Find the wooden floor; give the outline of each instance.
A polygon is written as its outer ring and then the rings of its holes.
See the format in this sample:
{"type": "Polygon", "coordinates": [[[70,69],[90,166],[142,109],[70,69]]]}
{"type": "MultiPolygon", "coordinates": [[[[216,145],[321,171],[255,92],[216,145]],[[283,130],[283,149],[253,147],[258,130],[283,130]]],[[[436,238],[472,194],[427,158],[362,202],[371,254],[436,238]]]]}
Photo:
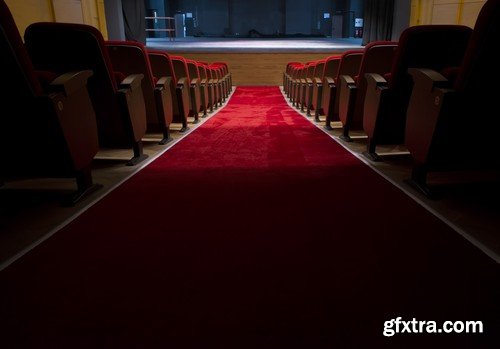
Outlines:
{"type": "Polygon", "coordinates": [[[332,55],[341,54],[339,50],[320,53],[210,53],[178,52],[174,53],[193,60],[211,62],[222,61],[227,62],[233,78],[233,84],[237,86],[262,85],[272,85],[274,86],[283,84],[282,76],[287,63],[293,61],[305,62],[325,58],[332,55]]]}

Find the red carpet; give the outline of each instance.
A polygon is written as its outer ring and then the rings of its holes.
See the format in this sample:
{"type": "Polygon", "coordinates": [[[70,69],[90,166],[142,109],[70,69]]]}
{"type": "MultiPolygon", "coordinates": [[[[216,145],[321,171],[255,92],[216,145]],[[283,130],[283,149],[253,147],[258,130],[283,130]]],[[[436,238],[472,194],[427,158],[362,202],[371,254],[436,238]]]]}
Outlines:
{"type": "Polygon", "coordinates": [[[0,348],[308,348],[478,348],[497,347],[500,321],[500,271],[499,266],[287,106],[277,87],[239,87],[227,107],[174,147],[36,249],[0,273],[0,348]],[[483,320],[485,334],[428,335],[400,334],[390,338],[382,336],[384,321],[401,316],[405,320],[483,320]]]}

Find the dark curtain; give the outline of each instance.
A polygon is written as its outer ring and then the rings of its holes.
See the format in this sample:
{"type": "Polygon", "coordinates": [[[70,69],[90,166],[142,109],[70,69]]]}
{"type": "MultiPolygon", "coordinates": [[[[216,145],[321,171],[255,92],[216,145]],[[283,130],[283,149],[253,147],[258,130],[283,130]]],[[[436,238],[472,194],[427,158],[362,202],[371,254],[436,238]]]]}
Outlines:
{"type": "Polygon", "coordinates": [[[394,0],[365,0],[364,19],[363,46],[373,41],[386,40],[391,40],[394,15],[394,0]]]}
{"type": "Polygon", "coordinates": [[[142,0],[122,0],[122,5],[124,21],[125,33],[126,40],[136,41],[141,43],[146,44],[146,23],[145,19],[146,15],[145,6],[145,2],[142,0]]]}

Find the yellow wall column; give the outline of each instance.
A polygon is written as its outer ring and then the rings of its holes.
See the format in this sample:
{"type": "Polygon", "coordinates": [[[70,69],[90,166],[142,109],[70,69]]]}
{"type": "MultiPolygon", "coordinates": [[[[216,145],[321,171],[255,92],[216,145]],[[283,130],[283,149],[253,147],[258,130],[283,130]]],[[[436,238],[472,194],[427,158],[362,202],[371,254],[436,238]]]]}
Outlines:
{"type": "Polygon", "coordinates": [[[34,22],[66,22],[86,24],[91,25],[99,29],[106,40],[107,36],[106,20],[104,6],[104,0],[25,0],[21,1],[17,0],[5,0],[8,6],[13,15],[21,35],[24,35],[25,28],[34,22]]]}

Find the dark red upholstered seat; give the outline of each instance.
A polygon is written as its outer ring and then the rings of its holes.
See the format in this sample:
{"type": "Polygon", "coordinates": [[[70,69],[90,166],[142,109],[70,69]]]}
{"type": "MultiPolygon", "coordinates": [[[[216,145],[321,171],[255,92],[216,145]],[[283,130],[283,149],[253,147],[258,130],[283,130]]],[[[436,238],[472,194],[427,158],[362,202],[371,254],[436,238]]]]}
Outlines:
{"type": "MultiPolygon", "coordinates": [[[[323,96],[323,107],[326,117],[325,126],[327,129],[331,129],[331,122],[339,119],[339,93],[340,95],[339,82],[340,76],[345,75],[353,76],[358,73],[363,55],[363,50],[353,50],[345,52],[341,55],[338,64],[337,74],[335,76],[325,75],[324,79],[323,96]]],[[[326,61],[334,65],[336,64],[336,59],[333,58],[326,61]]]]}
{"type": "Polygon", "coordinates": [[[315,66],[312,79],[308,83],[307,101],[307,108],[306,112],[308,116],[311,116],[311,110],[314,110],[315,118],[316,121],[319,121],[319,115],[322,110],[321,104],[322,90],[322,80],[324,73],[326,58],[324,59],[318,60],[315,66]]]}
{"type": "Polygon", "coordinates": [[[343,126],[343,134],[341,138],[347,141],[351,140],[349,134],[349,129],[362,129],[363,124],[364,101],[366,93],[366,85],[365,74],[370,73],[374,73],[383,75],[388,73],[392,67],[392,63],[397,46],[397,42],[381,41],[369,43],[365,48],[359,70],[356,74],[356,76],[344,74],[339,76],[339,118],[343,126]]]}
{"type": "Polygon", "coordinates": [[[314,74],[315,69],[318,62],[314,61],[315,62],[309,62],[304,68],[298,83],[297,98],[297,107],[300,107],[300,110],[303,111],[309,107],[307,104],[308,98],[308,94],[309,86],[310,84],[312,89],[312,81],[314,74]]]}
{"type": "Polygon", "coordinates": [[[497,68],[498,62],[497,46],[500,35],[500,0],[488,0],[481,10],[466,50],[465,56],[456,69],[452,61],[447,70],[437,66],[434,70],[416,68],[409,70],[414,82],[414,86],[408,108],[405,138],[405,143],[414,160],[414,166],[411,182],[425,193],[430,193],[427,184],[427,173],[432,170],[463,169],[500,169],[500,164],[498,135],[500,127],[498,107],[500,72],[497,68]],[[451,81],[438,72],[451,71],[451,81]]]}
{"type": "Polygon", "coordinates": [[[213,81],[214,81],[215,98],[216,104],[216,106],[218,102],[221,106],[224,99],[223,91],[224,89],[224,83],[220,78],[218,73],[218,69],[210,66],[207,67],[207,72],[209,72],[213,81]]]}
{"type": "Polygon", "coordinates": [[[214,90],[213,92],[214,87],[213,82],[210,78],[207,71],[207,67],[204,63],[196,62],[200,76],[202,103],[205,116],[208,110],[213,111],[213,101],[212,103],[213,98],[214,90]]]}
{"type": "Polygon", "coordinates": [[[337,77],[340,60],[340,55],[334,55],[326,58],[322,76],[321,78],[321,82],[316,82],[317,93],[318,95],[316,104],[317,103],[320,107],[318,110],[317,116],[315,112],[315,120],[318,121],[319,119],[319,113],[321,108],[322,113],[326,115],[334,109],[329,108],[329,101],[326,100],[325,92],[325,83],[328,87],[328,81],[332,81],[337,77]]]}
{"type": "Polygon", "coordinates": [[[149,50],[148,54],[152,70],[154,76],[163,76],[171,78],[173,85],[176,88],[171,90],[171,96],[173,112],[173,118],[172,122],[182,124],[181,132],[188,130],[187,120],[189,113],[190,96],[189,89],[189,83],[186,77],[178,78],[175,71],[171,58],[166,52],[162,51],[149,50]]]}
{"type": "Polygon", "coordinates": [[[223,67],[219,65],[216,65],[210,64],[210,69],[212,70],[212,74],[216,77],[219,83],[220,89],[220,93],[221,103],[224,102],[229,93],[228,85],[228,81],[224,74],[223,67]]]}
{"type": "Polygon", "coordinates": [[[194,121],[196,124],[199,120],[199,116],[198,114],[201,101],[201,97],[200,93],[199,84],[197,77],[190,77],[189,70],[187,62],[185,58],[181,56],[177,56],[171,55],[170,58],[171,58],[174,69],[176,75],[179,79],[184,78],[187,80],[189,86],[190,100],[190,115],[194,117],[194,121]]]}
{"type": "Polygon", "coordinates": [[[283,88],[285,93],[289,96],[289,84],[293,67],[302,65],[302,63],[298,62],[288,62],[285,70],[283,74],[283,88]]]}
{"type": "Polygon", "coordinates": [[[201,76],[198,64],[196,61],[187,59],[186,61],[188,68],[190,77],[192,78],[192,82],[196,84],[198,90],[198,94],[200,97],[199,103],[197,105],[198,107],[197,112],[203,112],[203,116],[207,115],[206,101],[208,98],[208,91],[206,88],[206,80],[203,81],[203,86],[201,76]]]}
{"type": "Polygon", "coordinates": [[[227,95],[229,95],[229,94],[232,89],[233,84],[232,81],[232,75],[226,62],[213,62],[210,66],[217,67],[221,67],[222,69],[222,78],[226,81],[227,89],[227,95]]]}
{"type": "Polygon", "coordinates": [[[455,25],[423,25],[408,28],[401,35],[390,73],[390,80],[386,81],[380,74],[366,74],[367,90],[365,98],[363,121],[363,128],[368,136],[368,148],[365,155],[374,160],[378,160],[376,149],[376,144],[400,144],[404,142],[404,133],[406,121],[406,113],[413,84],[411,77],[408,73],[408,68],[426,68],[435,69],[439,71],[447,67],[459,65],[462,61],[469,38],[472,30],[468,27],[455,25]]]}
{"type": "Polygon", "coordinates": [[[60,75],[50,71],[36,71],[26,51],[19,33],[11,14],[4,1],[0,0],[0,63],[3,80],[0,89],[2,104],[0,135],[0,145],[2,162],[7,165],[0,168],[0,186],[4,181],[21,177],[76,177],[78,189],[69,199],[69,203],[74,203],[83,196],[98,188],[92,181],[90,165],[98,150],[98,141],[96,119],[86,86],[88,78],[92,75],[92,71],[75,71],[60,75]]]}
{"type": "MultiPolygon", "coordinates": [[[[159,132],[163,133],[163,138],[159,144],[166,144],[170,139],[170,126],[173,116],[171,91],[174,87],[173,82],[171,77],[162,76],[154,77],[146,49],[142,44],[137,42],[115,41],[108,41],[106,44],[114,69],[118,71],[123,75],[143,74],[143,77],[141,86],[144,98],[146,108],[147,132],[159,132]]],[[[122,76],[119,81],[123,81],[126,76],[122,76]]]]}
{"type": "Polygon", "coordinates": [[[292,66],[291,76],[289,82],[289,86],[288,88],[289,92],[289,96],[290,102],[292,102],[294,106],[296,102],[296,97],[298,94],[296,92],[301,74],[306,65],[302,64],[301,65],[297,65],[293,67],[292,66]]]}
{"type": "Polygon", "coordinates": [[[88,88],[96,115],[99,134],[99,142],[102,147],[119,148],[133,148],[134,156],[127,164],[133,166],[147,157],[142,150],[142,138],[146,131],[146,112],[141,85],[142,75],[129,75],[119,83],[115,80],[116,76],[102,35],[96,28],[87,25],[59,23],[34,23],[27,28],[25,34],[25,42],[29,53],[37,69],[53,71],[63,73],[68,71],[88,69],[94,72],[93,76],[88,80],[88,88]]]}

